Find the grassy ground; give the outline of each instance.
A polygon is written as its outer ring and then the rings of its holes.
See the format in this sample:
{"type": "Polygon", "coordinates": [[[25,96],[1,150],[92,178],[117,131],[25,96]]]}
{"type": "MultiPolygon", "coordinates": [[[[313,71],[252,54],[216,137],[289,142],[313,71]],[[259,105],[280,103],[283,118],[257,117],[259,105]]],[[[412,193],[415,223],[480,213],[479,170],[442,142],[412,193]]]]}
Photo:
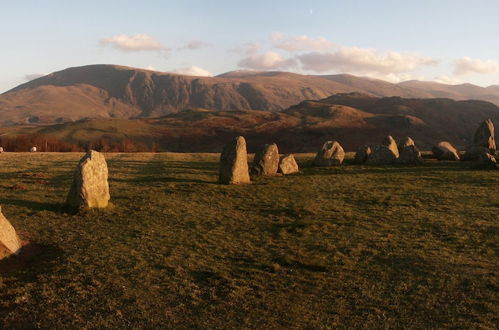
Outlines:
{"type": "Polygon", "coordinates": [[[69,188],[73,170],[82,154],[4,154],[0,156],[0,201],[4,213],[19,231],[28,233],[32,252],[28,260],[18,261],[10,259],[0,263],[0,328],[122,328],[126,327],[153,328],[402,328],[495,328],[499,322],[499,260],[498,256],[499,200],[498,191],[499,171],[477,170],[469,163],[427,161],[423,166],[369,166],[350,165],[339,168],[308,168],[310,154],[298,157],[304,171],[298,175],[262,179],[245,186],[216,185],[218,156],[213,154],[107,154],[113,208],[73,215],[62,212],[61,207],[69,188]]]}

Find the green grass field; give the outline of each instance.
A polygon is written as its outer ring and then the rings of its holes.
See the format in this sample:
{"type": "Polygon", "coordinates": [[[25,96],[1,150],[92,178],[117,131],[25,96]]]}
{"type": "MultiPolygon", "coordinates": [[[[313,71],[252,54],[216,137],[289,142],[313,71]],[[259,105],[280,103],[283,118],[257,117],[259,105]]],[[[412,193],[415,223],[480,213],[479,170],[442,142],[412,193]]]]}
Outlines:
{"type": "Polygon", "coordinates": [[[499,170],[476,170],[471,163],[438,162],[430,159],[422,166],[374,166],[348,165],[337,168],[314,168],[309,166],[312,155],[299,155],[302,174],[284,177],[262,178],[250,185],[228,186],[217,184],[218,154],[107,154],[113,208],[73,215],[62,212],[62,205],[71,184],[72,173],[82,154],[5,153],[0,155],[0,201],[3,212],[19,232],[31,242],[27,256],[0,261],[0,328],[251,328],[495,328],[499,323],[499,170]]]}

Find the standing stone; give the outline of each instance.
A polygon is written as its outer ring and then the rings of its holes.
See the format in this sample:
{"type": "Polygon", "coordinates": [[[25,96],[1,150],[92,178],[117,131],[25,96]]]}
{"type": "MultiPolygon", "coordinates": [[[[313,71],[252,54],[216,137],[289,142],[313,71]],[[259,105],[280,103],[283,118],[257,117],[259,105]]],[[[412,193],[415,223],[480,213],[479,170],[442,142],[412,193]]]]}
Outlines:
{"type": "Polygon", "coordinates": [[[220,160],[219,177],[219,182],[225,184],[239,184],[250,183],[249,173],[247,159],[246,142],[244,137],[240,136],[235,138],[228,144],[224,148],[221,154],[220,160]]]}
{"type": "Polygon", "coordinates": [[[321,150],[317,153],[313,163],[313,165],[320,166],[328,166],[341,165],[344,159],[345,155],[344,149],[342,147],[337,141],[328,141],[324,143],[324,144],[321,150]]]}
{"type": "Polygon", "coordinates": [[[283,174],[286,175],[290,174],[297,173],[299,172],[299,168],[297,163],[293,155],[292,154],[289,154],[282,156],[279,163],[279,167],[278,171],[283,174]]]}
{"type": "Polygon", "coordinates": [[[358,147],[358,148],[354,158],[354,162],[358,164],[364,164],[367,160],[372,151],[371,148],[371,146],[367,145],[362,145],[358,147]]]}
{"type": "Polygon", "coordinates": [[[457,151],[450,143],[446,141],[441,141],[438,145],[433,147],[432,151],[435,157],[439,160],[447,160],[456,161],[460,160],[460,157],[457,151]]]}
{"type": "Polygon", "coordinates": [[[397,144],[395,140],[392,136],[388,136],[383,140],[382,145],[383,145],[387,146],[392,152],[394,154],[395,158],[397,158],[399,157],[399,153],[397,144]]]}
{"type": "Polygon", "coordinates": [[[401,152],[397,161],[402,164],[419,164],[423,162],[422,158],[421,153],[415,145],[409,145],[405,147],[404,147],[401,152]]]}
{"type": "Polygon", "coordinates": [[[415,146],[415,144],[414,140],[410,137],[407,137],[400,141],[400,144],[399,142],[398,146],[399,153],[402,152],[403,149],[408,146],[415,146]]]}
{"type": "Polygon", "coordinates": [[[487,155],[491,153],[489,149],[485,147],[477,145],[471,145],[466,151],[463,157],[463,160],[468,161],[475,161],[479,160],[483,158],[487,155]]]}
{"type": "Polygon", "coordinates": [[[88,208],[103,208],[107,207],[110,198],[108,180],[108,167],[104,156],[100,153],[91,149],[80,161],[74,173],[73,182],[66,201],[67,206],[72,210],[76,210],[88,208]]]}
{"type": "Polygon", "coordinates": [[[493,123],[489,118],[483,122],[481,124],[474,134],[473,145],[484,147],[490,150],[490,154],[494,154],[496,150],[496,147],[494,135],[494,127],[493,123]]]}
{"type": "Polygon", "coordinates": [[[5,217],[1,211],[1,206],[0,209],[0,260],[12,254],[18,254],[21,248],[21,241],[18,236],[14,228],[11,224],[5,217]]]}
{"type": "Polygon", "coordinates": [[[252,175],[274,176],[277,174],[279,163],[279,154],[277,145],[275,144],[268,144],[264,145],[262,149],[258,152],[255,155],[253,163],[251,170],[252,175]]]}
{"type": "Polygon", "coordinates": [[[481,165],[486,168],[493,168],[493,169],[497,168],[497,162],[496,158],[492,155],[488,153],[484,154],[482,154],[478,159],[481,165]]]}
{"type": "MultiPolygon", "coordinates": [[[[371,148],[371,152],[367,159],[366,164],[378,165],[392,164],[397,158],[395,154],[391,148],[386,145],[376,145],[371,148]]],[[[398,155],[398,150],[397,153],[398,155]]]]}

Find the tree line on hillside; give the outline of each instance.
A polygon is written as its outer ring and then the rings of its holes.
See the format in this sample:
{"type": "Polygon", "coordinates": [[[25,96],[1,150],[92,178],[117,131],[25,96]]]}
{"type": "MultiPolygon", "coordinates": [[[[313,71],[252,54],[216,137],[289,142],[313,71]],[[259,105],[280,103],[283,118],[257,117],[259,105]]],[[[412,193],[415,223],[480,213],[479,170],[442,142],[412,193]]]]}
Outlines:
{"type": "Polygon", "coordinates": [[[4,151],[11,152],[28,152],[32,147],[36,147],[37,151],[42,152],[83,152],[91,149],[102,152],[159,152],[159,145],[154,141],[147,143],[140,141],[134,141],[128,138],[113,138],[102,137],[93,141],[79,141],[74,143],[62,141],[52,136],[40,134],[26,134],[13,137],[0,137],[0,146],[4,151]]]}

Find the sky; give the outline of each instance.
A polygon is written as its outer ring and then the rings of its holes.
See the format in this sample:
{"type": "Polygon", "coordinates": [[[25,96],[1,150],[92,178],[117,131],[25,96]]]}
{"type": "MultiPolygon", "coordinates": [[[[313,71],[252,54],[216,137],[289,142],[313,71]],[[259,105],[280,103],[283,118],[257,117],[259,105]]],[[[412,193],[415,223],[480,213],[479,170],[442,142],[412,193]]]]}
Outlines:
{"type": "Polygon", "coordinates": [[[39,76],[71,67],[93,64],[115,64],[168,72],[196,75],[216,75],[235,70],[273,70],[295,72],[305,74],[325,74],[346,73],[397,82],[415,79],[454,84],[467,82],[483,86],[499,84],[499,0],[422,0],[418,1],[394,0],[310,0],[306,1],[278,0],[227,1],[223,0],[142,1],[114,0],[59,1],[53,0],[0,0],[0,93],[39,76]]]}

